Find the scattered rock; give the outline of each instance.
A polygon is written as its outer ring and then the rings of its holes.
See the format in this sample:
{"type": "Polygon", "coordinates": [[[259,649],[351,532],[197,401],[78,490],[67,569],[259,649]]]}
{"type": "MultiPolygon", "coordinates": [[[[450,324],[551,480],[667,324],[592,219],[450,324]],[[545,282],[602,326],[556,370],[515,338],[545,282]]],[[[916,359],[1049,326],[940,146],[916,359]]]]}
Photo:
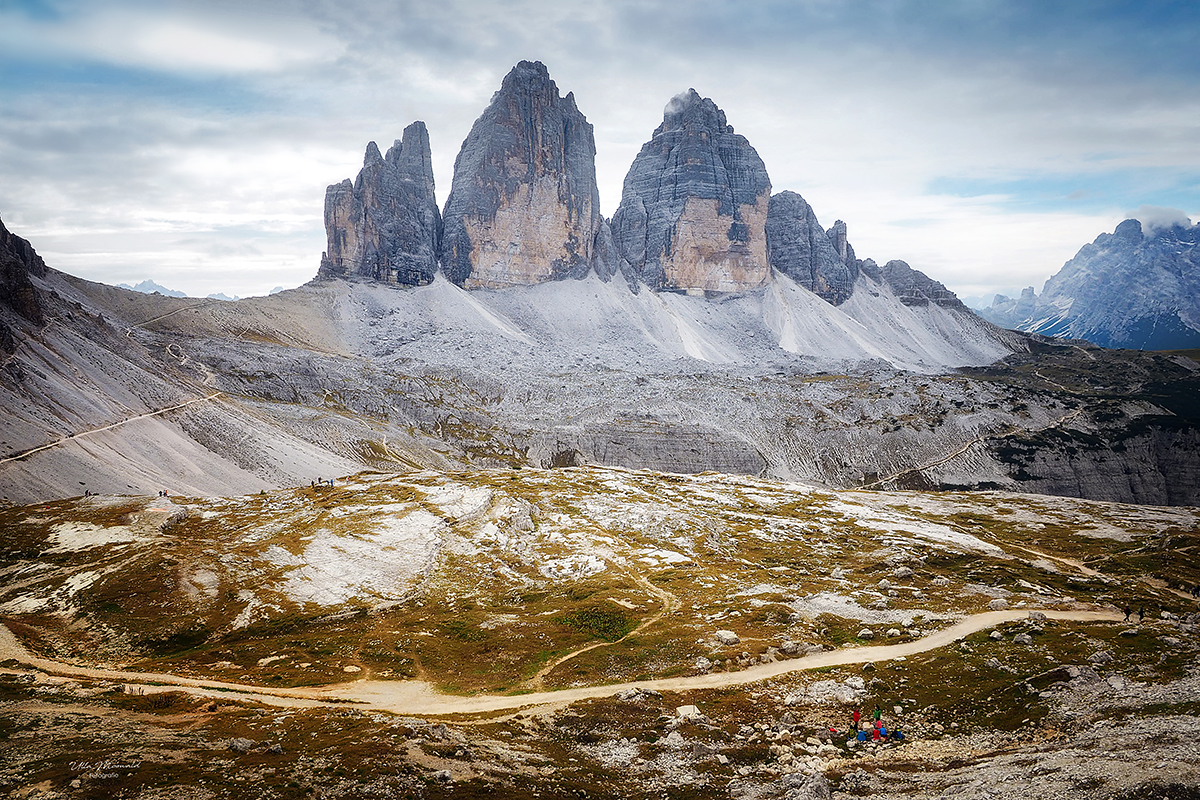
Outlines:
{"type": "Polygon", "coordinates": [[[902,566],[893,571],[893,577],[903,580],[904,579],[911,578],[914,574],[913,570],[906,566],[902,566]]]}
{"type": "Polygon", "coordinates": [[[896,628],[892,628],[887,630],[886,635],[889,637],[898,637],[902,635],[901,630],[896,628]]]}
{"type": "Polygon", "coordinates": [[[1118,635],[1125,637],[1130,637],[1138,635],[1139,631],[1137,627],[1123,629],[1118,635]]]}
{"type": "Polygon", "coordinates": [[[1021,633],[1014,636],[1013,641],[1015,644],[1026,645],[1033,645],[1033,638],[1028,633],[1021,633]]]}
{"type": "Polygon", "coordinates": [[[880,589],[885,591],[891,588],[891,583],[886,578],[879,581],[878,586],[880,589]]]}
{"type": "Polygon", "coordinates": [[[857,638],[869,640],[874,638],[875,635],[871,629],[867,628],[863,628],[857,635],[857,638]]]}
{"type": "Polygon", "coordinates": [[[1008,601],[1002,598],[997,598],[990,601],[988,605],[989,609],[995,611],[1006,610],[1008,607],[1008,601]]]}
{"type": "Polygon", "coordinates": [[[989,635],[990,639],[998,641],[1003,639],[1003,635],[998,631],[993,630],[989,635]]]}
{"type": "Polygon", "coordinates": [[[702,715],[698,707],[694,705],[685,705],[676,708],[676,714],[681,719],[685,719],[691,717],[696,717],[702,715]]]}
{"type": "Polygon", "coordinates": [[[792,640],[784,640],[779,647],[780,651],[788,655],[794,655],[800,652],[801,647],[799,643],[792,640]]]}
{"type": "Polygon", "coordinates": [[[353,665],[348,665],[343,667],[343,673],[358,673],[362,671],[361,667],[353,665]]]}
{"type": "Polygon", "coordinates": [[[1113,660],[1113,656],[1110,651],[1104,650],[1106,651],[1099,651],[1089,656],[1088,659],[1091,663],[1101,666],[1111,663],[1113,660]]]}
{"type": "Polygon", "coordinates": [[[944,576],[939,576],[932,579],[931,583],[936,586],[945,586],[949,584],[949,579],[944,576]]]}
{"type": "Polygon", "coordinates": [[[1043,622],[1047,620],[1047,616],[1042,612],[1034,610],[1030,610],[1027,614],[1027,619],[1035,621],[1043,622]]]}

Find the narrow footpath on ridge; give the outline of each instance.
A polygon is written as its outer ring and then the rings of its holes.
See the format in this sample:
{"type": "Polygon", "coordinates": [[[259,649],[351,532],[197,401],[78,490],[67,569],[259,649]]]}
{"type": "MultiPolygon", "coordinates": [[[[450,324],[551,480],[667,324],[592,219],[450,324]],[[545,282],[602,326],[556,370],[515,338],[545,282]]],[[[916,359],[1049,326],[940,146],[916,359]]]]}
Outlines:
{"type": "MultiPolygon", "coordinates": [[[[134,672],[80,667],[31,655],[4,624],[0,624],[0,661],[12,659],[52,675],[140,684],[145,692],[180,690],[196,695],[260,702],[275,706],[308,707],[349,704],[361,709],[426,716],[498,712],[537,706],[558,705],[615,694],[633,688],[676,692],[697,689],[722,688],[759,681],[794,672],[825,667],[883,661],[937,649],[969,635],[1008,622],[1025,618],[1029,610],[1002,610],[974,614],[949,627],[919,639],[897,644],[845,648],[754,666],[743,670],[511,695],[452,696],[438,693],[430,684],[418,681],[364,680],[314,687],[284,689],[185,677],[169,674],[134,672]]],[[[1038,609],[1048,620],[1119,623],[1123,616],[1115,611],[1063,611],[1038,609]]]]}

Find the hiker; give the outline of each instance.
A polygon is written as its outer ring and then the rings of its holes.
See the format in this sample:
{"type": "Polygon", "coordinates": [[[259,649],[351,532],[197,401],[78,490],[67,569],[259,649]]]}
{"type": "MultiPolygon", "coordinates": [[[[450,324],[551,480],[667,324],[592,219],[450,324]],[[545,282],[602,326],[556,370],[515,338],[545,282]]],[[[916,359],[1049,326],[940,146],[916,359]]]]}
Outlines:
{"type": "Polygon", "coordinates": [[[1139,622],[1144,620],[1145,612],[1144,605],[1139,607],[1139,622]]]}
{"type": "Polygon", "coordinates": [[[852,713],[852,722],[853,730],[857,733],[860,729],[861,713],[859,709],[855,708],[852,713]]]}
{"type": "Polygon", "coordinates": [[[876,722],[880,721],[882,716],[882,712],[880,706],[876,705],[874,710],[873,717],[876,722]]]}
{"type": "Polygon", "coordinates": [[[1123,610],[1124,612],[1125,620],[1127,623],[1132,612],[1131,608],[1127,603],[1123,610]]]}

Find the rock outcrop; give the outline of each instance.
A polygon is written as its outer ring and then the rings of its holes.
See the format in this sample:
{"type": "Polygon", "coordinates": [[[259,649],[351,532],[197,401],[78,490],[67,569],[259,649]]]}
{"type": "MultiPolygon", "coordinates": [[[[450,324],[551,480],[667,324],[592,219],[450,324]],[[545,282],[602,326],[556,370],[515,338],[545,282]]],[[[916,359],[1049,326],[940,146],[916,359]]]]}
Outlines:
{"type": "Polygon", "coordinates": [[[34,250],[28,241],[9,232],[0,220],[0,303],[16,312],[29,321],[41,325],[44,321],[41,305],[30,276],[45,277],[47,268],[43,260],[34,250]]]}
{"type": "Polygon", "coordinates": [[[763,162],[745,137],[734,133],[723,112],[709,99],[700,97],[693,89],[672,99],[664,111],[664,120],[641,150],[625,178],[621,204],[612,220],[613,238],[621,255],[641,280],[654,289],[730,292],[744,291],[764,285],[770,277],[765,229],[770,197],[770,182],[763,162]]]}
{"type": "Polygon", "coordinates": [[[956,295],[941,283],[930,278],[920,271],[912,269],[905,261],[893,260],[886,263],[880,270],[882,278],[906,306],[926,306],[932,303],[946,308],[950,308],[966,313],[972,312],[958,299],[956,295]]]}
{"type": "Polygon", "coordinates": [[[592,126],[577,107],[571,92],[564,99],[542,63],[522,61],[510,72],[466,138],[456,160],[452,188],[444,212],[445,229],[440,254],[442,269],[449,280],[462,286],[493,288],[532,284],[571,276],[582,277],[591,268],[593,248],[600,226],[599,199],[595,176],[595,146],[592,126]]]}
{"type": "Polygon", "coordinates": [[[980,314],[997,325],[1045,335],[1084,339],[1105,347],[1136,349],[1182,349],[1200,347],[1200,225],[1180,224],[1152,227],[1144,232],[1142,222],[1129,218],[1118,225],[1112,234],[1102,234],[1083,248],[1046,282],[1040,297],[1029,287],[1018,300],[998,295],[990,307],[980,314]]]}
{"type": "Polygon", "coordinates": [[[851,296],[860,268],[847,241],[845,223],[839,220],[828,232],[821,227],[810,205],[797,192],[783,191],[770,197],[765,230],[768,260],[774,270],[787,276],[832,304],[839,305],[851,296]]]}
{"type": "Polygon", "coordinates": [[[354,182],[347,180],[327,188],[324,213],[328,244],[317,278],[357,277],[381,282],[405,285],[424,285],[432,280],[437,268],[437,256],[442,224],[435,197],[429,137],[424,122],[416,121],[409,126],[383,157],[374,141],[368,144],[362,169],[354,182]]]}

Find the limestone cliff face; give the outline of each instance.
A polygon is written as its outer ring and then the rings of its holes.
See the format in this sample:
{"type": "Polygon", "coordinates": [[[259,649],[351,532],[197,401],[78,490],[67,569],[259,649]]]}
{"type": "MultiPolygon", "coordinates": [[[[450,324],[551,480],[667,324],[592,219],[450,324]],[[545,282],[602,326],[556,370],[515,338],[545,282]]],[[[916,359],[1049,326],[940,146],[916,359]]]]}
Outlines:
{"type": "Polygon", "coordinates": [[[44,322],[42,308],[30,276],[45,277],[47,268],[41,257],[36,253],[28,241],[10,233],[0,220],[0,302],[33,323],[40,325],[44,322]]]}
{"type": "Polygon", "coordinates": [[[766,225],[766,237],[768,260],[773,269],[792,278],[799,284],[834,305],[839,305],[850,297],[859,274],[859,266],[846,239],[846,225],[839,220],[828,232],[821,227],[810,205],[797,192],[785,191],[771,196],[766,225]]]}
{"type": "Polygon", "coordinates": [[[493,288],[532,284],[570,276],[583,277],[591,267],[594,243],[601,223],[595,173],[595,146],[592,126],[577,107],[572,93],[563,98],[542,63],[522,61],[510,72],[466,138],[456,160],[452,188],[444,211],[445,229],[441,249],[442,270],[449,280],[462,286],[493,288]]]}
{"type": "Polygon", "coordinates": [[[438,245],[441,233],[441,219],[436,202],[428,133],[423,122],[417,121],[410,125],[383,157],[374,141],[368,144],[362,169],[355,182],[346,181],[327,187],[324,219],[329,243],[318,273],[319,278],[356,277],[382,282],[406,285],[428,284],[436,273],[438,245]]]}
{"type": "Polygon", "coordinates": [[[753,289],[766,283],[770,276],[765,231],[771,187],[764,164],[745,137],[735,134],[724,114],[712,101],[690,90],[672,100],[665,109],[663,122],[639,153],[625,179],[621,204],[612,221],[613,238],[621,255],[645,283],[656,289],[732,292],[753,289]]]}

